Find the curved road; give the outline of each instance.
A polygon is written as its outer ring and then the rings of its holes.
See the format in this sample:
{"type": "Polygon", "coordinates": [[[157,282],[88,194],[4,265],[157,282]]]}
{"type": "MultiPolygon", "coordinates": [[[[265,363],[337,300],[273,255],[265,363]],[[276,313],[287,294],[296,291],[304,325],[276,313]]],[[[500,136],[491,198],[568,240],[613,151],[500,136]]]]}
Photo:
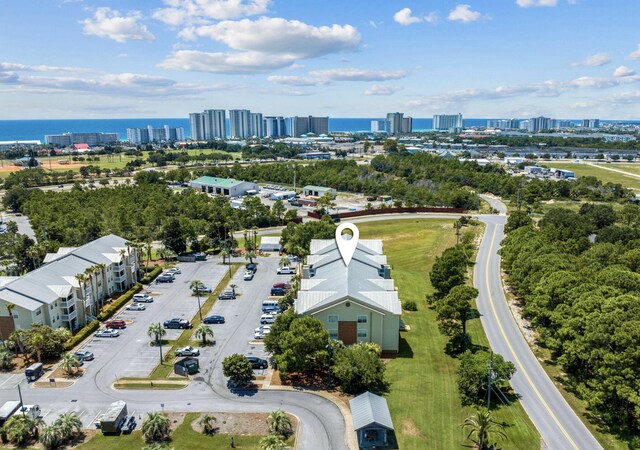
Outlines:
{"type": "Polygon", "coordinates": [[[543,369],[519,329],[508,306],[501,281],[500,260],[498,253],[500,243],[504,237],[504,226],[506,222],[506,205],[491,196],[481,196],[500,212],[499,216],[479,216],[487,226],[478,252],[474,275],[474,285],[480,291],[477,304],[483,326],[492,350],[515,364],[517,371],[511,381],[514,390],[519,397],[525,410],[540,433],[544,447],[554,450],[582,450],[601,449],[601,446],[571,408],[543,369]]]}

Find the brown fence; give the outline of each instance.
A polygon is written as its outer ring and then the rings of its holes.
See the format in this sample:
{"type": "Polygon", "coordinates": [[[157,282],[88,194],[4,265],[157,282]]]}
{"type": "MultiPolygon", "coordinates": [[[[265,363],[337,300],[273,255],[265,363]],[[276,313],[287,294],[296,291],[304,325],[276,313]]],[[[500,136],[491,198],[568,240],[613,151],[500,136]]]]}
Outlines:
{"type": "MultiPolygon", "coordinates": [[[[331,218],[341,218],[339,219],[384,214],[409,213],[438,213],[461,214],[467,211],[463,208],[452,208],[444,207],[440,208],[434,207],[396,207],[392,208],[374,209],[369,210],[353,211],[343,213],[331,214],[331,218]]],[[[321,218],[321,214],[314,211],[308,213],[308,217],[316,218],[317,219],[321,218]]]]}

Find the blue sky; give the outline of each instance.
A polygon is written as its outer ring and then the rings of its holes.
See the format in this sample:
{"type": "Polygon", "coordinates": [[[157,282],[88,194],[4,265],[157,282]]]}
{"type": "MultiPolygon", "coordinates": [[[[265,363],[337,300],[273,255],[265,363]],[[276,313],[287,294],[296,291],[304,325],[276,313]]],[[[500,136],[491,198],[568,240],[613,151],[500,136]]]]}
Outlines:
{"type": "Polygon", "coordinates": [[[640,37],[637,0],[596,1],[592,0],[320,0],[145,0],[139,1],[71,0],[26,1],[0,0],[3,22],[0,33],[0,119],[41,119],[147,117],[186,117],[188,113],[213,108],[244,108],[270,115],[328,115],[332,117],[378,117],[395,110],[421,118],[438,113],[461,113],[467,117],[528,117],[540,114],[560,118],[640,119],[640,37]]]}

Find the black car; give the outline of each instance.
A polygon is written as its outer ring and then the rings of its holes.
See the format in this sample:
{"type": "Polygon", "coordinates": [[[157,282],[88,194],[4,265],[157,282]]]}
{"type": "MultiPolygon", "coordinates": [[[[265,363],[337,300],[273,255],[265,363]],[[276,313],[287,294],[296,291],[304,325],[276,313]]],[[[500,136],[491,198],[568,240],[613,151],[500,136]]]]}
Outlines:
{"type": "Polygon", "coordinates": [[[265,369],[269,366],[267,360],[260,358],[252,356],[247,356],[248,361],[252,364],[253,369],[265,369]]]}
{"type": "Polygon", "coordinates": [[[288,292],[283,288],[273,288],[272,287],[270,296],[283,296],[288,292]]]}
{"type": "Polygon", "coordinates": [[[258,272],[257,271],[257,265],[254,263],[249,263],[247,264],[246,265],[246,270],[252,271],[254,273],[258,272]]]}
{"type": "Polygon", "coordinates": [[[222,316],[216,315],[212,315],[214,316],[209,316],[204,318],[203,321],[204,324],[224,324],[226,319],[222,316]]]}
{"type": "Polygon", "coordinates": [[[156,278],[156,283],[173,283],[174,279],[174,278],[170,276],[163,275],[156,278]]]}

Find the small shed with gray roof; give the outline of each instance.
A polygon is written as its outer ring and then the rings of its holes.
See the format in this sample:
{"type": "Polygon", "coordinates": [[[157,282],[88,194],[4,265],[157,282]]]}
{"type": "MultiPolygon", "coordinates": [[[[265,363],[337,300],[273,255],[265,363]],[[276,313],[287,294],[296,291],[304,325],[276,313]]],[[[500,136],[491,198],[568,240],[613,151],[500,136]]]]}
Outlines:
{"type": "Polygon", "coordinates": [[[276,236],[261,236],[261,242],[259,247],[262,252],[279,252],[282,250],[282,246],[280,243],[280,237],[276,236]]]}
{"type": "Polygon", "coordinates": [[[356,432],[359,448],[364,449],[397,449],[397,442],[395,437],[394,428],[386,400],[379,396],[369,392],[366,392],[350,400],[350,406],[354,431],[356,432]]]}
{"type": "Polygon", "coordinates": [[[246,195],[248,191],[255,191],[254,194],[260,190],[259,186],[256,183],[238,180],[230,178],[221,178],[209,176],[203,176],[189,182],[190,186],[196,190],[211,194],[224,195],[230,197],[238,197],[246,195]]]}

